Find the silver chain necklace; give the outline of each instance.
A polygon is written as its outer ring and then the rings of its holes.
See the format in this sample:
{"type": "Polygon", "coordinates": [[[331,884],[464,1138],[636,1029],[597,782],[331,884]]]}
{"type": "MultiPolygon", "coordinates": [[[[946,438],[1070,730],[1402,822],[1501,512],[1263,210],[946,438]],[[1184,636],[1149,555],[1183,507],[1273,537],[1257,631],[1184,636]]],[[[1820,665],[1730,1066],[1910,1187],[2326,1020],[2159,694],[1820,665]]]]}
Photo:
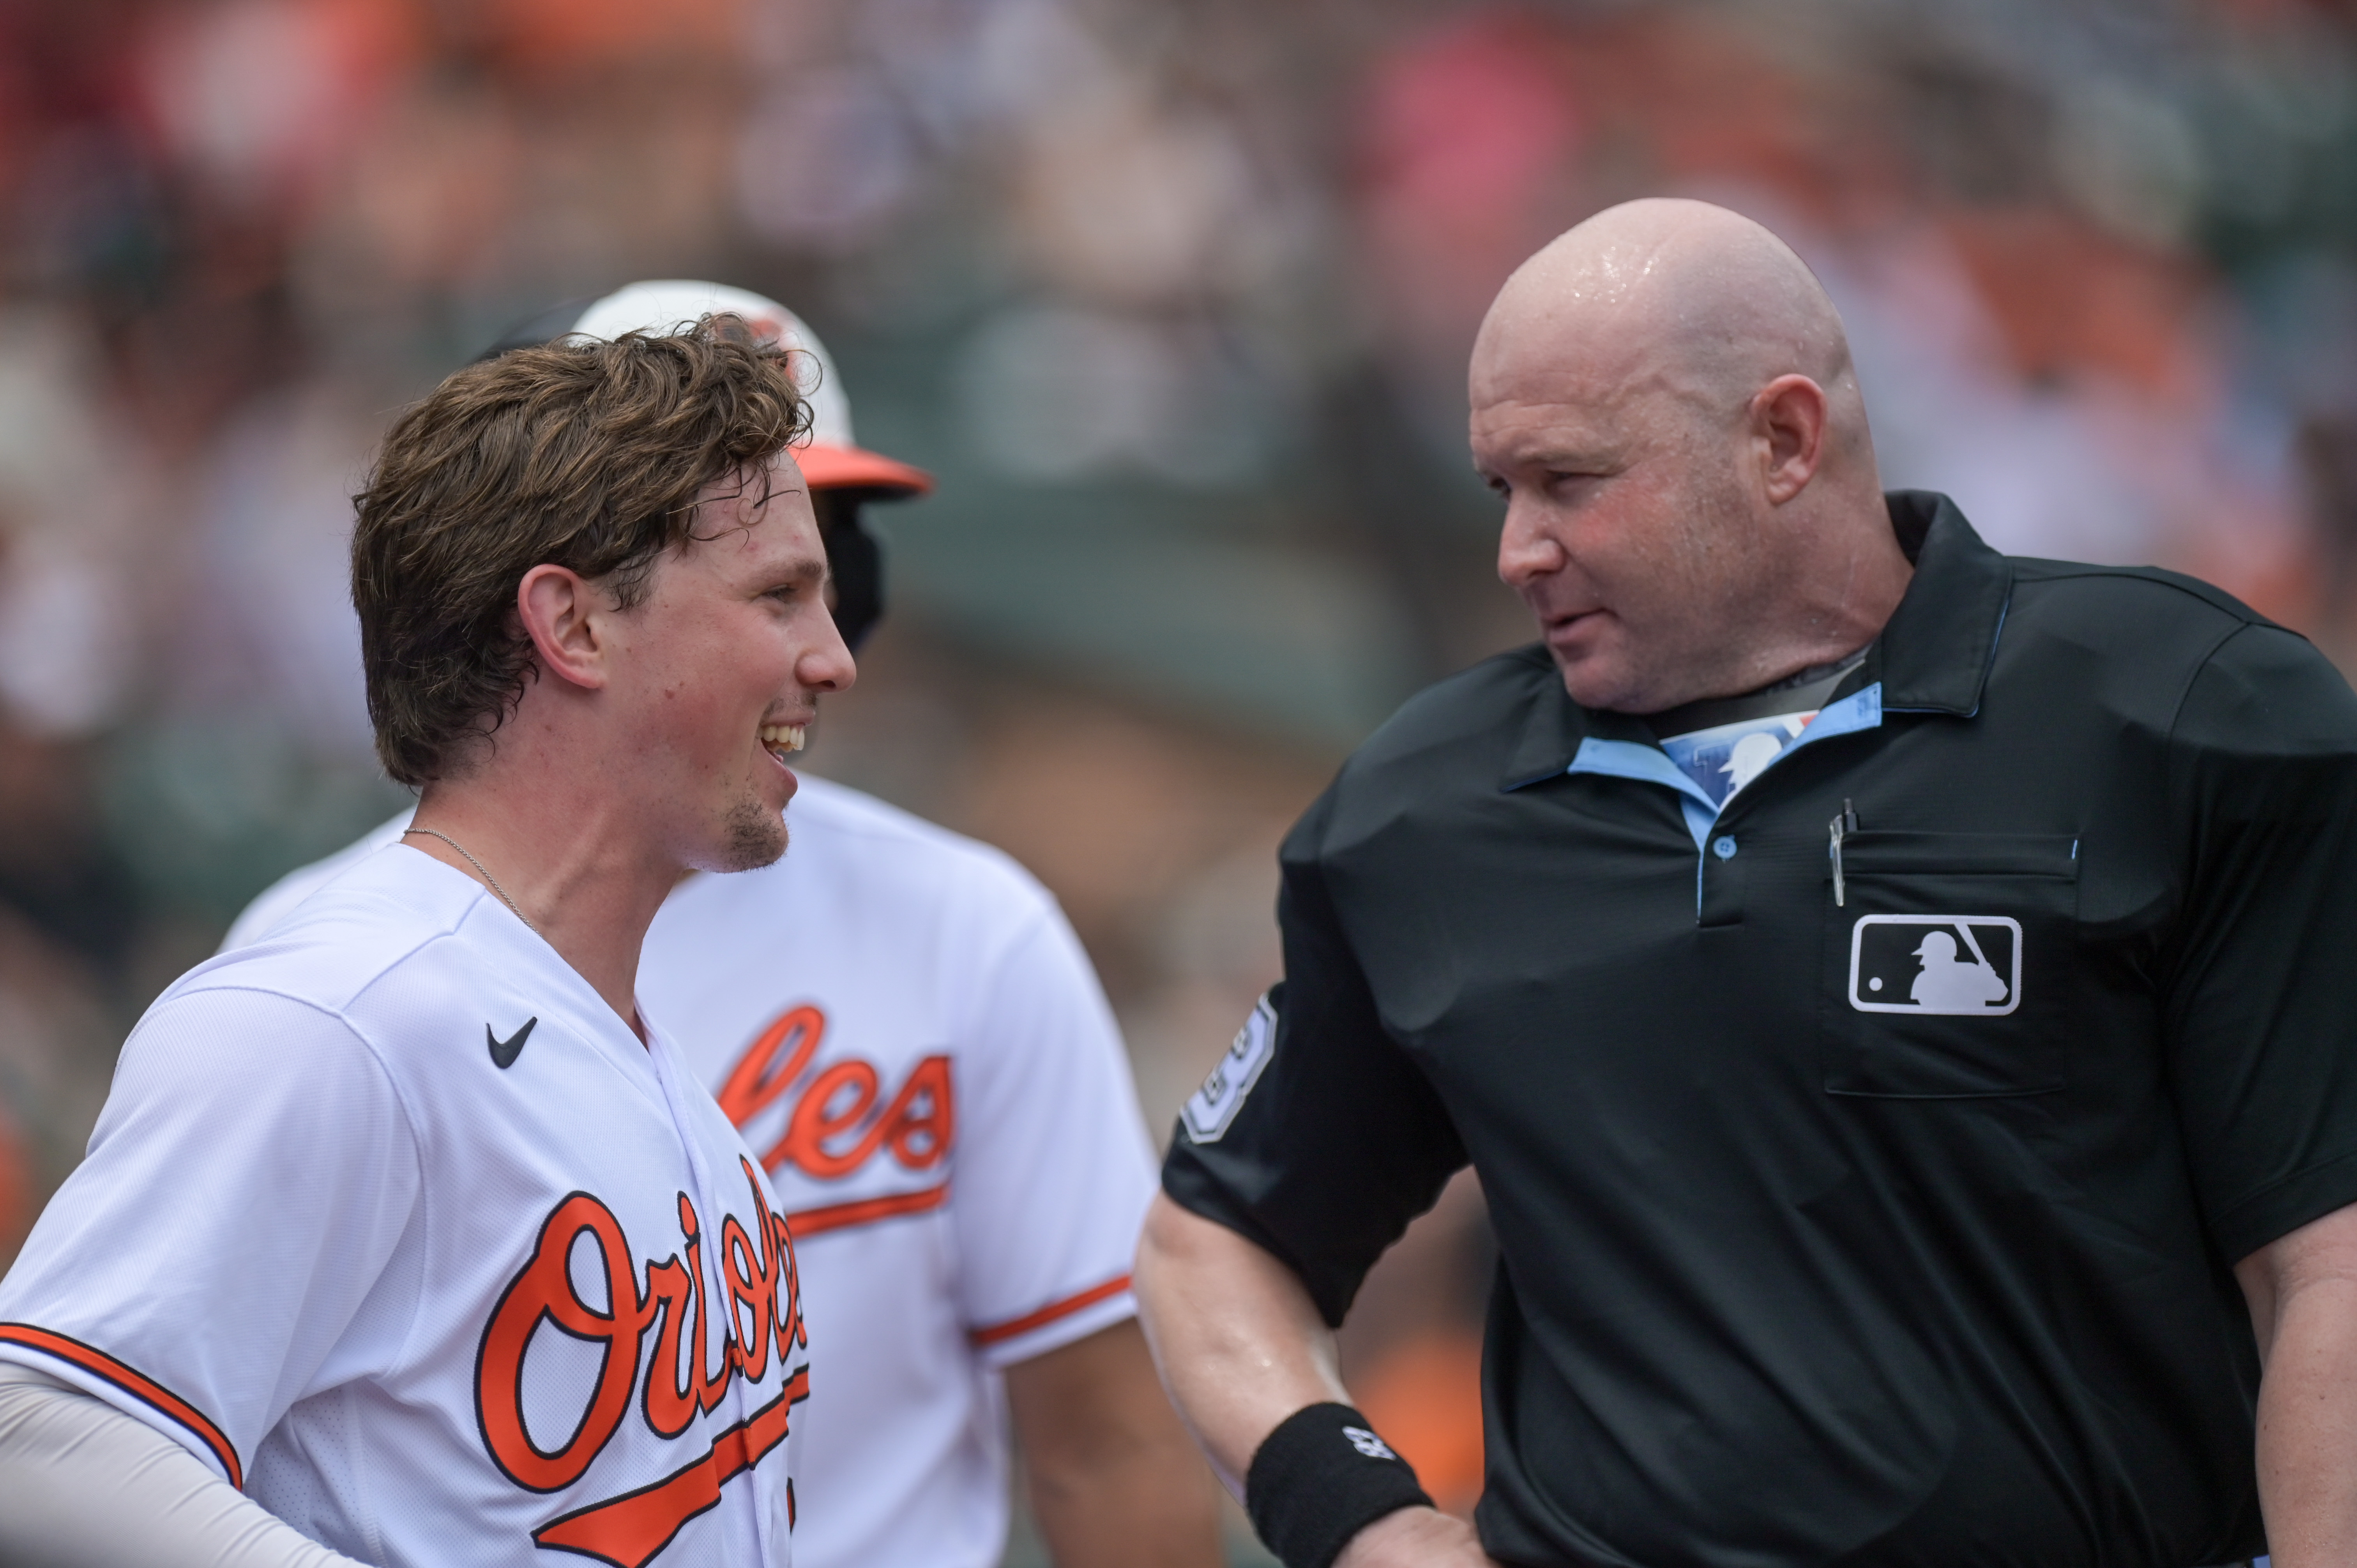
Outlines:
{"type": "Polygon", "coordinates": [[[522,914],[521,909],[478,859],[454,838],[436,830],[413,827],[404,830],[404,835],[421,834],[435,837],[448,845],[469,863],[490,888],[522,923],[536,935],[540,934],[537,926],[522,914]]]}

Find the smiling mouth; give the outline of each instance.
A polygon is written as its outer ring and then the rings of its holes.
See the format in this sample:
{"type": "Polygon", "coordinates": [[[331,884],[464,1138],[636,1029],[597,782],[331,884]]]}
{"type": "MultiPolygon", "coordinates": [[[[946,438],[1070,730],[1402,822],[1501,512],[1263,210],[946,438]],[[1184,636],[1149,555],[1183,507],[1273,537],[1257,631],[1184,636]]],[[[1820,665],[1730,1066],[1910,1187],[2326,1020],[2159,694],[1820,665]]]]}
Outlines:
{"type": "Polygon", "coordinates": [[[787,756],[803,749],[806,738],[806,727],[802,725],[765,725],[759,727],[759,743],[773,757],[782,762],[787,756]]]}

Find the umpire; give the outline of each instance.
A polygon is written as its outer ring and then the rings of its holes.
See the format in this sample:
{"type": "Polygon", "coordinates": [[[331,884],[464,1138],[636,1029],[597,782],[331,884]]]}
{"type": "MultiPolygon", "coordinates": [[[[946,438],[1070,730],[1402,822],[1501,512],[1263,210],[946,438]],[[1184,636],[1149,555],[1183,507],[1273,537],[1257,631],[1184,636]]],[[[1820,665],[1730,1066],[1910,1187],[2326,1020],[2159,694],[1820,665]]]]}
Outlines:
{"type": "Polygon", "coordinates": [[[1353,757],[1283,848],[1286,975],[1181,1118],[1139,1258],[1138,1289],[1167,1382],[1288,1568],[1485,1564],[2199,1568],[2273,1550],[2277,1568],[2357,1563],[2357,698],[2309,644],[2206,585],[2170,574],[2001,557],[1942,496],[1882,492],[1839,318],[1799,259],[1760,227],[1702,203],[1647,200],[1611,209],[1558,239],[1510,279],[1481,329],[1470,376],[1474,462],[1507,502],[1499,566],[1537,615],[1544,645],[1493,659],[1415,699],[1353,757]],[[1474,1529],[1429,1509],[1409,1470],[1346,1402],[1330,1337],[1376,1257],[1469,1161],[1484,1180],[1501,1247],[1483,1369],[1489,1477],[1474,1529]]]}

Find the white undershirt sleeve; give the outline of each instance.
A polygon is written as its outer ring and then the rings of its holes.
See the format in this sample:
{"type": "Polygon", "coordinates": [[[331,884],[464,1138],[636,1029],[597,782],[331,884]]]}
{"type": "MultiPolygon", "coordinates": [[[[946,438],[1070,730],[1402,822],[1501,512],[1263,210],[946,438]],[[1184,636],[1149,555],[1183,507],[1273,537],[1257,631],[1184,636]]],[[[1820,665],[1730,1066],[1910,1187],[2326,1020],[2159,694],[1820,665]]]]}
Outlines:
{"type": "Polygon", "coordinates": [[[0,1363],[0,1563],[15,1568],[358,1568],[352,1561],[310,1541],[236,1489],[171,1437],[91,1396],[28,1368],[0,1363]]]}

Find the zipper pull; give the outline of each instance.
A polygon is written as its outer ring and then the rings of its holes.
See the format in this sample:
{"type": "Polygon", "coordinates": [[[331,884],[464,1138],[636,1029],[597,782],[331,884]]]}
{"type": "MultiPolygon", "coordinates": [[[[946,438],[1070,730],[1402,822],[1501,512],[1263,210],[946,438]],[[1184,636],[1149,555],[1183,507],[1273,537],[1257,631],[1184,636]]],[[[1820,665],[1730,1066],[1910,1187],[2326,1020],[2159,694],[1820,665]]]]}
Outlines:
{"type": "Polygon", "coordinates": [[[1855,812],[1847,809],[1846,800],[1845,812],[1833,819],[1829,825],[1829,850],[1834,888],[1837,907],[1846,906],[1842,857],[1842,847],[1846,831],[1855,828],[1855,812]]]}
{"type": "Polygon", "coordinates": [[[1858,819],[1852,801],[1846,798],[1844,815],[1846,832],[1854,833],[1858,831],[1858,819]]]}

